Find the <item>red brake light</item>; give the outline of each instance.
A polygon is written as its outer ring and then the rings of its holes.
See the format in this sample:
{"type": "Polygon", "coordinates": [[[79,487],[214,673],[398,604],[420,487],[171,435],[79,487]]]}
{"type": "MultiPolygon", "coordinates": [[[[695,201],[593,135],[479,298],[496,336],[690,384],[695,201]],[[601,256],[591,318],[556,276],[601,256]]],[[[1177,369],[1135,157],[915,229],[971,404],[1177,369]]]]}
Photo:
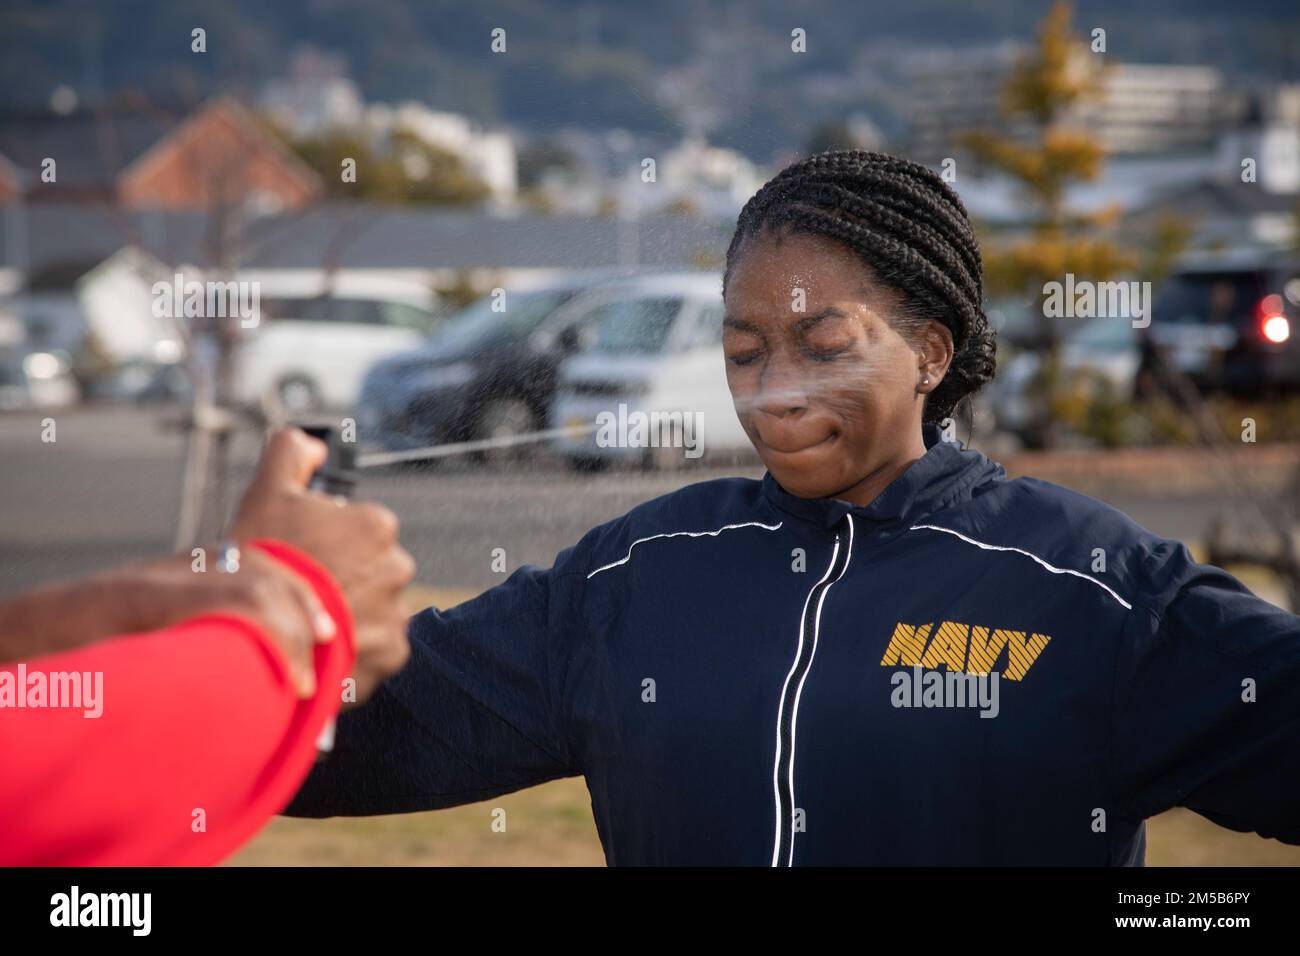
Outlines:
{"type": "Polygon", "coordinates": [[[1289,322],[1285,316],[1274,314],[1265,317],[1261,323],[1261,332],[1268,341],[1279,344],[1287,341],[1290,336],[1289,322]]]}
{"type": "Polygon", "coordinates": [[[1282,344],[1290,339],[1290,328],[1288,319],[1282,314],[1284,309],[1282,297],[1277,294],[1269,294],[1259,301],[1257,307],[1258,325],[1260,333],[1266,341],[1276,344],[1282,344]]]}
{"type": "Polygon", "coordinates": [[[1259,303],[1257,307],[1257,314],[1262,321],[1272,316],[1279,315],[1283,312],[1283,307],[1282,296],[1275,294],[1271,294],[1264,297],[1259,303]]]}

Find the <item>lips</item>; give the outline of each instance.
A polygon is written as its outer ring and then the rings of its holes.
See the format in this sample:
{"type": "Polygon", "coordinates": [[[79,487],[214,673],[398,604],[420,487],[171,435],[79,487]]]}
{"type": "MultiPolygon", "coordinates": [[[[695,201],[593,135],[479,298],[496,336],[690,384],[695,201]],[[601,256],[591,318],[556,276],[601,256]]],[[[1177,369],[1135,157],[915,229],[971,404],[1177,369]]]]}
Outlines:
{"type": "Polygon", "coordinates": [[[755,430],[760,440],[766,448],[779,454],[792,455],[811,450],[831,442],[838,437],[838,433],[825,425],[817,426],[810,423],[787,424],[778,419],[764,424],[755,423],[755,430]]]}

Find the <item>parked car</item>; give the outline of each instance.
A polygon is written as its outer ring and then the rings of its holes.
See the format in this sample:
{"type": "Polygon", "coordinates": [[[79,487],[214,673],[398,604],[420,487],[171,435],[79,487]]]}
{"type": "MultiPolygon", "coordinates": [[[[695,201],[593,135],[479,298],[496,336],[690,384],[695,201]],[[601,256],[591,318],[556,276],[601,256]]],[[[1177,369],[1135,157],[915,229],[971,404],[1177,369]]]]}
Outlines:
{"type": "Polygon", "coordinates": [[[0,353],[0,410],[57,409],[75,404],[80,398],[79,390],[70,370],[70,363],[65,353],[54,351],[36,351],[6,350],[0,353]]]}
{"type": "Polygon", "coordinates": [[[1293,334],[1300,316],[1300,262],[1250,256],[1234,260],[1217,259],[1187,263],[1172,274],[1155,297],[1147,347],[1159,350],[1169,364],[1189,377],[1200,389],[1250,395],[1265,391],[1289,391],[1300,389],[1300,338],[1293,334]]]}
{"type": "Polygon", "coordinates": [[[324,408],[350,408],[356,401],[365,373],[377,360],[415,347],[424,341],[438,320],[430,308],[407,301],[357,297],[325,296],[263,300],[259,325],[249,331],[240,351],[235,388],[236,400],[255,405],[269,398],[278,400],[289,415],[298,415],[324,408]]]}
{"type": "MultiPolygon", "coordinates": [[[[1092,375],[1104,380],[1121,396],[1131,397],[1141,359],[1137,329],[1128,318],[1095,318],[1081,321],[1063,339],[1060,349],[1061,375],[1067,379],[1079,375],[1092,375]]],[[[1043,352],[1024,350],[999,363],[998,372],[985,393],[997,428],[1013,433],[1031,445],[1036,443],[1045,413],[1031,386],[1042,366],[1043,352]]]]}
{"type": "MultiPolygon", "coordinates": [[[[505,437],[539,430],[545,422],[554,388],[556,370],[562,359],[578,347],[583,312],[568,308],[601,280],[585,275],[574,275],[496,296],[488,295],[453,317],[418,349],[406,351],[376,363],[364,378],[357,413],[360,437],[367,443],[394,450],[493,437],[505,437]]],[[[534,450],[525,444],[485,457],[508,459],[527,456],[534,450]]]]}
{"type": "MultiPolygon", "coordinates": [[[[361,440],[392,451],[535,432],[545,427],[555,389],[555,374],[563,360],[581,347],[582,330],[591,318],[591,308],[604,301],[604,286],[647,271],[640,269],[583,269],[521,286],[517,283],[501,297],[487,295],[447,321],[422,347],[376,363],[364,379],[357,416],[361,440]]],[[[537,453],[538,445],[520,444],[476,455],[495,462],[528,458],[537,453]]]]}
{"type": "MultiPolygon", "coordinates": [[[[608,423],[637,414],[668,416],[698,416],[695,439],[706,453],[747,451],[751,446],[738,420],[726,380],[722,343],[721,277],[715,274],[684,273],[643,277],[603,290],[603,301],[588,304],[589,331],[583,350],[563,364],[551,419],[552,427],[591,428],[604,412],[608,423]]],[[[658,447],[602,440],[598,432],[558,440],[557,449],[573,466],[586,469],[616,460],[636,461],[647,467],[675,467],[689,460],[684,447],[658,447]]],[[[671,432],[660,437],[687,440],[687,433],[671,432]]]]}

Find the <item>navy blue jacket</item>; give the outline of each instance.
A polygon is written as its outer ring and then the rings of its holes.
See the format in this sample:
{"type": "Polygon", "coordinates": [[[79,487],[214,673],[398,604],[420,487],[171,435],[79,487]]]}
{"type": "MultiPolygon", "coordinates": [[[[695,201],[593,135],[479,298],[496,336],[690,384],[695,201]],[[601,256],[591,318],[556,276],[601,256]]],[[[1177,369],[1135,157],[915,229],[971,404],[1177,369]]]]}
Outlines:
{"type": "Polygon", "coordinates": [[[1185,806],[1224,826],[1300,844],[1300,618],[1266,603],[1221,569],[1195,563],[1184,544],[1158,537],[1096,500],[1037,479],[1007,480],[1002,467],[925,426],[926,453],[867,507],[793,497],[768,476],[702,482],[654,500],[588,533],[546,570],[525,566],[499,586],[447,612],[431,608],[411,619],[411,662],[366,705],[340,718],[335,753],[315,769],[287,813],[306,817],[419,811],[479,801],[559,777],[583,774],[609,864],[1141,864],[1145,817],[1185,806]]]}

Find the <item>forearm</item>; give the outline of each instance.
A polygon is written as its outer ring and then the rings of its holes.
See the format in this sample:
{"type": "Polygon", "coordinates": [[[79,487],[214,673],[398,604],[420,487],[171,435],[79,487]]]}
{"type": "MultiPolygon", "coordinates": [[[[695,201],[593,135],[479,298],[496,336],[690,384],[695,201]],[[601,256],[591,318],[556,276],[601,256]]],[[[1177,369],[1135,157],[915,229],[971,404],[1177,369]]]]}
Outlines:
{"type": "Polygon", "coordinates": [[[309,580],[339,628],[339,638],[314,650],[319,691],[313,699],[299,700],[280,647],[253,620],[215,612],[164,630],[105,641],[97,645],[0,668],[0,691],[23,695],[24,705],[0,696],[0,865],[204,865],[220,860],[250,836],[287,801],[311,767],[320,729],[339,707],[338,687],[353,663],[352,622],[341,595],[320,569],[277,545],[273,554],[309,580]],[[29,687],[69,686],[69,675],[77,675],[78,700],[54,699],[47,690],[38,704],[29,687]]]}
{"type": "Polygon", "coordinates": [[[578,772],[555,733],[548,676],[551,671],[545,656],[549,575],[536,569],[520,569],[512,578],[481,596],[443,613],[432,607],[410,621],[411,657],[404,669],[384,683],[370,701],[340,717],[334,752],[314,769],[285,814],[309,817],[369,815],[439,809],[480,801],[578,772]]]}
{"type": "Polygon", "coordinates": [[[76,649],[114,635],[133,631],[137,596],[121,586],[121,578],[116,572],[106,572],[82,580],[45,586],[0,602],[0,663],[17,661],[76,649]]]}

